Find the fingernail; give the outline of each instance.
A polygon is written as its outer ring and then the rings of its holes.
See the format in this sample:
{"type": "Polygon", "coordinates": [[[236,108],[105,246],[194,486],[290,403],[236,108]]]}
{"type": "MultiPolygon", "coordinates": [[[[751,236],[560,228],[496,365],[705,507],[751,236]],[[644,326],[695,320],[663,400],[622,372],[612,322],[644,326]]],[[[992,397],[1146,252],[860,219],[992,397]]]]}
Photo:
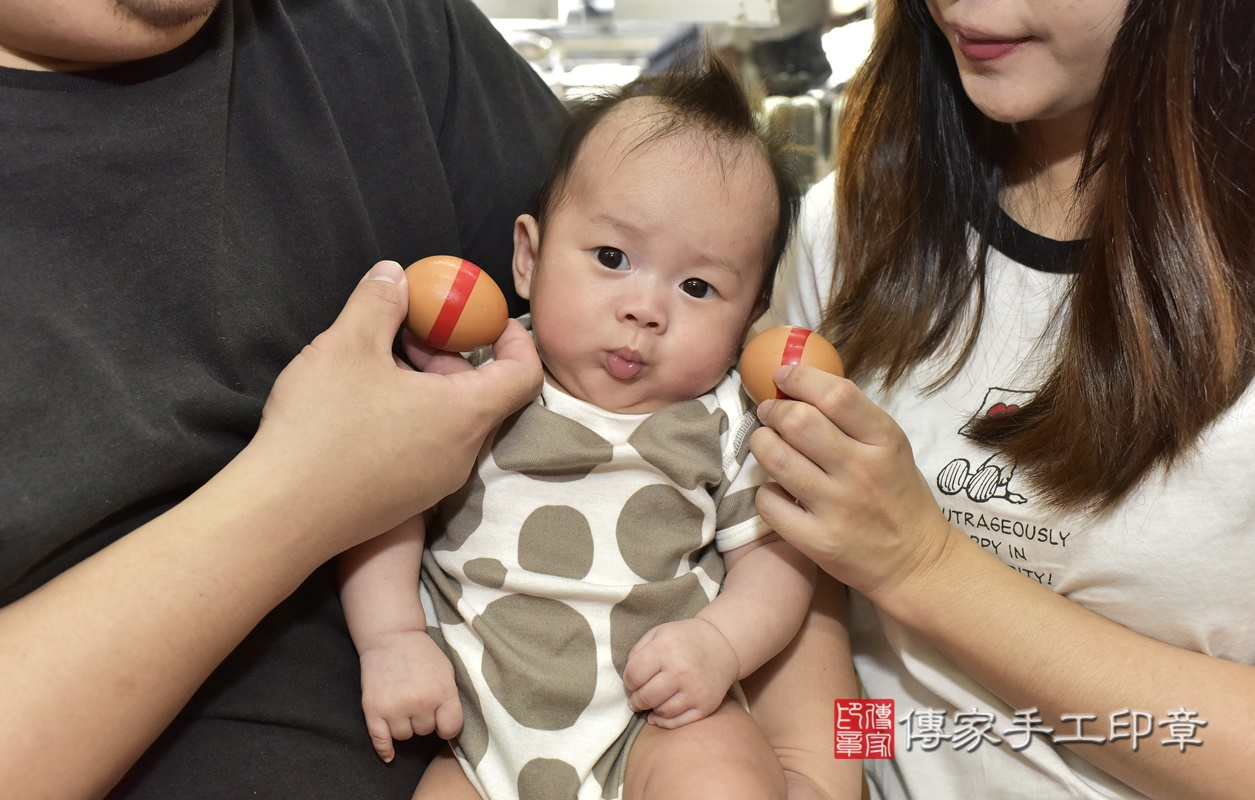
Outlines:
{"type": "Polygon", "coordinates": [[[386,260],[375,264],[365,276],[363,280],[379,280],[395,284],[399,284],[403,276],[403,270],[398,262],[386,260]]]}
{"type": "Polygon", "coordinates": [[[768,399],[759,404],[757,411],[757,414],[760,420],[767,414],[769,413],[771,407],[776,401],[773,399],[768,399]]]}
{"type": "Polygon", "coordinates": [[[774,376],[777,381],[785,379],[791,371],[794,365],[790,364],[782,364],[777,370],[774,376]]]}

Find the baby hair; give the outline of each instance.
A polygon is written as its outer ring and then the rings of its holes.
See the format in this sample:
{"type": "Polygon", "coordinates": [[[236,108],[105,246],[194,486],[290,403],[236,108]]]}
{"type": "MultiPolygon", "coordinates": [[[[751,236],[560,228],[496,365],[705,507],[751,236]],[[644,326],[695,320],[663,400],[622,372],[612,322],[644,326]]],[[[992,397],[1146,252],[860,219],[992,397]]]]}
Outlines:
{"type": "Polygon", "coordinates": [[[666,111],[636,146],[643,146],[680,132],[697,132],[709,138],[714,145],[751,143],[761,155],[773,176],[778,200],[778,216],[759,299],[759,308],[765,308],[770,301],[776,270],[788,243],[799,211],[802,187],[789,166],[788,138],[758,121],[749,94],[736,74],[716,55],[708,51],[692,66],[678,66],[661,73],[642,76],[619,88],[594,95],[571,104],[571,120],[559,144],[549,175],[538,191],[533,203],[534,215],[543,230],[547,216],[567,199],[567,192],[581,146],[598,124],[616,107],[633,98],[652,98],[666,111]]]}

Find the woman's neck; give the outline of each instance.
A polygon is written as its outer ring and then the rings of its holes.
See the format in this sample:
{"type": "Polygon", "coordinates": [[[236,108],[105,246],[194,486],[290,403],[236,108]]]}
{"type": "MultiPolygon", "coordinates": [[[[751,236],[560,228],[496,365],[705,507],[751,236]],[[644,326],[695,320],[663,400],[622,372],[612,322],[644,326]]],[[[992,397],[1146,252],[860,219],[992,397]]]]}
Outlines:
{"type": "Polygon", "coordinates": [[[1010,217],[1028,230],[1051,239],[1063,241],[1083,238],[1092,202],[1092,191],[1077,192],[1077,183],[1087,142],[1089,117],[1087,113],[1058,119],[1030,121],[1016,126],[1017,149],[1008,168],[1008,182],[1000,198],[1000,204],[1010,217]]]}

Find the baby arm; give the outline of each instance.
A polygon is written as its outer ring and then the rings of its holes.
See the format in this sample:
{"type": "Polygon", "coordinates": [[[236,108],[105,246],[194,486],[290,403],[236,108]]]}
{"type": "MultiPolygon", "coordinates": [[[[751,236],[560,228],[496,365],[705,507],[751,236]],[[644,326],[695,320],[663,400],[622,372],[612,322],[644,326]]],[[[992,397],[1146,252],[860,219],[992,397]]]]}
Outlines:
{"type": "Polygon", "coordinates": [[[426,621],[417,586],[425,532],[422,516],[417,516],[376,538],[351,549],[340,557],[341,598],[346,620],[361,662],[362,705],[371,742],[384,762],[393,760],[393,741],[436,732],[446,740],[456,735],[462,727],[462,712],[449,659],[426,632],[426,621]]]}
{"type": "Polygon", "coordinates": [[[634,711],[653,709],[648,722],[672,729],[703,718],[718,708],[733,683],[747,676],[784,649],[798,631],[810,605],[816,574],[814,565],[774,532],[723,554],[728,571],[721,594],[693,618],[662,624],[645,633],[629,654],[623,679],[630,693],[629,704],[634,711]]]}

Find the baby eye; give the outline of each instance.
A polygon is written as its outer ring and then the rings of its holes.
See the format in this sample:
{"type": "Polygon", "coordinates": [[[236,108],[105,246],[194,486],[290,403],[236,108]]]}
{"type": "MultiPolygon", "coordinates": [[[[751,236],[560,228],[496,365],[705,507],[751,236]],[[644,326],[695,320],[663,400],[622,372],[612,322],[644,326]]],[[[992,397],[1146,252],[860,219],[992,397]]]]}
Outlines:
{"type": "Polygon", "coordinates": [[[620,250],[606,246],[602,246],[595,249],[595,255],[600,264],[611,269],[623,269],[629,266],[626,255],[620,250]]]}
{"type": "Polygon", "coordinates": [[[693,278],[682,282],[680,289],[691,296],[698,298],[704,298],[714,295],[714,290],[712,286],[704,280],[693,278]]]}

